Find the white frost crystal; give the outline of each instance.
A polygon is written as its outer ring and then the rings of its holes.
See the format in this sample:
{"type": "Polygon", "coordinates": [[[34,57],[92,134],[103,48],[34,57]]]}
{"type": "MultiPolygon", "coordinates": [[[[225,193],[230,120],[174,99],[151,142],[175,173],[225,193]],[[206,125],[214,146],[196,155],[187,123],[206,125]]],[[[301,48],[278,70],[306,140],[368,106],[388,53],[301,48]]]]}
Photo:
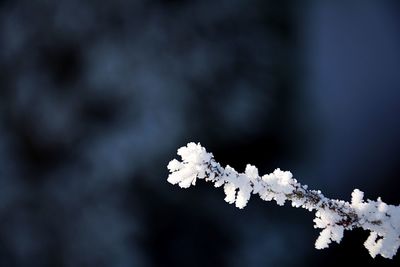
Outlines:
{"type": "Polygon", "coordinates": [[[190,143],[186,146],[178,149],[178,155],[180,155],[182,159],[182,163],[175,159],[170,162],[167,167],[172,173],[169,175],[168,180],[171,184],[179,184],[179,186],[183,188],[187,188],[191,185],[195,185],[196,178],[206,178],[206,168],[202,165],[206,162],[208,162],[212,159],[212,154],[206,152],[205,148],[201,147],[201,146],[194,143],[190,143]]]}
{"type": "Polygon", "coordinates": [[[379,254],[387,258],[391,258],[396,254],[400,244],[400,206],[389,205],[385,203],[379,198],[375,201],[370,200],[364,201],[363,198],[364,193],[357,189],[355,189],[352,194],[352,207],[355,211],[363,228],[371,231],[370,235],[364,244],[373,258],[378,254],[379,254]]]}
{"type": "Polygon", "coordinates": [[[245,207],[250,198],[251,194],[258,194],[261,199],[268,201],[275,200],[278,205],[284,205],[285,201],[290,201],[293,207],[301,207],[311,211],[315,211],[314,227],[322,229],[314,245],[318,249],[327,248],[332,241],[339,243],[342,239],[344,230],[350,230],[354,228],[360,228],[370,231],[370,235],[364,244],[372,257],[379,255],[390,259],[395,256],[400,245],[400,206],[388,205],[379,198],[375,201],[369,200],[364,201],[364,193],[356,188],[351,195],[351,203],[345,201],[326,198],[320,191],[309,190],[307,186],[299,183],[293,177],[291,172],[277,169],[272,173],[260,176],[256,167],[248,164],[244,173],[239,173],[233,168],[229,166],[223,167],[215,161],[212,154],[199,144],[190,143],[178,149],[178,155],[181,157],[181,161],[174,159],[167,166],[170,172],[167,180],[172,184],[177,184],[184,189],[196,184],[197,179],[214,182],[215,187],[224,186],[225,201],[241,209],[245,207]]]}

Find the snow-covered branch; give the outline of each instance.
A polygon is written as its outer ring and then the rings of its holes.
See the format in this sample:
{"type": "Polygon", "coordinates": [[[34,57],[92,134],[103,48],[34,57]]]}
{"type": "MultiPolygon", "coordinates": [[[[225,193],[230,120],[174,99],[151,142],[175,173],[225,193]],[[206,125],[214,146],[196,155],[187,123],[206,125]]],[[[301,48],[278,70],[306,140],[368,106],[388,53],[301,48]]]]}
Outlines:
{"type": "Polygon", "coordinates": [[[287,199],[293,207],[301,207],[310,211],[315,211],[314,227],[322,229],[314,247],[318,249],[327,248],[332,241],[340,243],[344,230],[360,228],[371,232],[364,244],[373,258],[379,254],[386,258],[391,258],[396,254],[400,244],[400,206],[388,205],[379,198],[375,201],[369,200],[363,200],[365,194],[356,188],[352,194],[351,202],[326,198],[319,190],[309,190],[306,185],[302,185],[294,179],[291,172],[277,169],[272,173],[260,176],[256,167],[248,164],[244,173],[239,173],[229,165],[224,168],[214,160],[213,154],[208,152],[200,144],[190,143],[178,149],[178,153],[182,161],[174,159],[167,165],[170,172],[168,182],[178,185],[183,188],[187,188],[195,184],[197,179],[214,182],[215,187],[223,186],[226,195],[225,201],[232,204],[241,209],[245,207],[252,194],[258,194],[261,199],[268,201],[275,200],[278,205],[283,205],[287,199]]]}

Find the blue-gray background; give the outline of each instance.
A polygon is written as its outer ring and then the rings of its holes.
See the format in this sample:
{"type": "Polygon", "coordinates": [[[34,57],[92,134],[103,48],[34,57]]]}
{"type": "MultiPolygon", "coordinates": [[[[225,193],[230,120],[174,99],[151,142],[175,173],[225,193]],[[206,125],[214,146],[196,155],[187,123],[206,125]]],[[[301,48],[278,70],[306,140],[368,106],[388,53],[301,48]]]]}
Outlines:
{"type": "Polygon", "coordinates": [[[346,232],[343,243],[322,251],[315,250],[313,244],[319,232],[313,228],[312,213],[287,206],[282,207],[253,198],[243,211],[225,203],[222,190],[200,182],[195,188],[183,190],[166,182],[168,161],[175,157],[176,149],[190,141],[201,142],[224,165],[228,164],[242,171],[247,162],[257,166],[262,174],[277,167],[292,171],[297,179],[331,197],[349,200],[354,187],[365,191],[368,198],[375,199],[379,196],[389,203],[399,204],[400,138],[400,5],[395,1],[316,1],[296,2],[255,0],[131,1],[26,0],[0,2],[0,266],[263,266],[342,265],[351,261],[366,265],[399,265],[399,255],[394,260],[372,259],[362,245],[368,234],[360,230],[346,232]]]}

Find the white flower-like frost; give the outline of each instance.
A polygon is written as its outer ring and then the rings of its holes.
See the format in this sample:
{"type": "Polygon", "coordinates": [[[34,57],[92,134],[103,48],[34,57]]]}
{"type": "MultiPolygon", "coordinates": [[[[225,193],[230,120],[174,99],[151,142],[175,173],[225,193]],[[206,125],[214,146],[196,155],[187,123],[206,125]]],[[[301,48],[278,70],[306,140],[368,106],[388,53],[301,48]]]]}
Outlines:
{"type": "Polygon", "coordinates": [[[322,230],[315,244],[316,249],[327,248],[332,241],[339,243],[342,239],[344,231],[359,228],[370,231],[370,235],[364,243],[372,257],[379,255],[389,259],[395,256],[400,245],[400,206],[388,205],[379,198],[375,201],[370,200],[364,201],[364,193],[356,188],[351,195],[351,203],[341,200],[334,200],[327,198],[318,190],[309,190],[307,186],[299,184],[290,172],[277,169],[272,173],[260,176],[256,167],[248,164],[244,173],[239,173],[229,165],[224,168],[214,160],[212,153],[207,152],[205,148],[192,142],[178,149],[178,154],[182,161],[175,159],[169,162],[167,167],[170,172],[167,180],[172,184],[177,184],[184,189],[196,184],[196,179],[202,179],[213,182],[215,187],[223,186],[226,197],[225,201],[241,209],[246,206],[252,194],[258,194],[261,199],[268,201],[275,200],[278,205],[284,205],[285,201],[290,201],[293,207],[301,207],[310,211],[315,211],[314,227],[322,230]]]}

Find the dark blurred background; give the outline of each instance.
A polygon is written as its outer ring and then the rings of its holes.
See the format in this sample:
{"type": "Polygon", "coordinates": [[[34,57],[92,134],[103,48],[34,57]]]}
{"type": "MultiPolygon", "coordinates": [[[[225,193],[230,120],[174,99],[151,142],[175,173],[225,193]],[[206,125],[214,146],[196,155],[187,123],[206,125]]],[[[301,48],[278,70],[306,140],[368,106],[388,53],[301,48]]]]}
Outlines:
{"type": "Polygon", "coordinates": [[[360,188],[371,200],[380,196],[388,203],[399,205],[400,133],[400,4],[395,1],[268,1],[262,0],[134,1],[23,0],[0,1],[0,266],[127,266],[343,266],[351,261],[368,266],[399,266],[399,254],[392,261],[381,258],[371,259],[363,244],[369,233],[359,230],[346,232],[342,244],[320,251],[313,247],[319,232],[313,228],[313,214],[290,206],[280,207],[253,197],[246,209],[240,210],[224,202],[224,191],[200,182],[195,188],[184,190],[167,183],[167,163],[176,156],[176,149],[190,141],[200,142],[224,165],[229,164],[241,172],[247,163],[255,164],[263,175],[277,167],[292,171],[298,180],[334,198],[349,200],[353,188],[360,188]]]}

